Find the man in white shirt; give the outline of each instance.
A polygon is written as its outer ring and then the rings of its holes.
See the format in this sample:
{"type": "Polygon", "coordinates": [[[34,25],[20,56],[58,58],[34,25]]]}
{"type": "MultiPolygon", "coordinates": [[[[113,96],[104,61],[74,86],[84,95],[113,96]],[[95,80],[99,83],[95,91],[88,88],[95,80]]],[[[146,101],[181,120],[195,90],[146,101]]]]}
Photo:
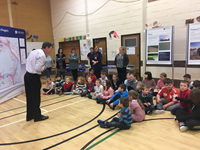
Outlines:
{"type": "Polygon", "coordinates": [[[45,120],[49,118],[50,117],[46,116],[41,115],[40,105],[41,99],[40,95],[41,91],[40,92],[41,87],[41,83],[40,78],[41,72],[45,70],[46,68],[45,64],[44,66],[46,60],[46,56],[50,54],[52,50],[53,46],[50,42],[44,42],[42,45],[42,49],[37,49],[31,52],[28,57],[27,59],[26,68],[27,71],[24,77],[25,89],[26,93],[27,105],[27,113],[26,120],[29,121],[33,119],[34,119],[35,122],[45,120]]]}

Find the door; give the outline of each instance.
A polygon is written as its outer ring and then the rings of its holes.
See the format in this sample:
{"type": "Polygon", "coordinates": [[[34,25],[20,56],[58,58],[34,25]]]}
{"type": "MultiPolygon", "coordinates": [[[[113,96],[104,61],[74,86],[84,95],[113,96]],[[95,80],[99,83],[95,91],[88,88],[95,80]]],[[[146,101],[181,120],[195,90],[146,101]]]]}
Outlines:
{"type": "Polygon", "coordinates": [[[79,64],[80,62],[80,45],[79,41],[70,41],[68,42],[59,42],[59,46],[63,49],[63,54],[67,55],[66,56],[66,61],[65,61],[68,65],[69,63],[68,56],[71,52],[71,50],[74,46],[76,50],[76,52],[79,56],[79,64]]]}
{"type": "Polygon", "coordinates": [[[125,48],[125,53],[128,55],[129,59],[129,65],[134,65],[135,67],[135,71],[138,77],[140,77],[140,34],[134,34],[130,35],[122,35],[121,38],[122,46],[126,47],[125,48]],[[130,51],[128,52],[131,54],[127,54],[127,49],[128,47],[130,51]]]}
{"type": "Polygon", "coordinates": [[[93,41],[94,49],[97,45],[99,48],[100,53],[101,51],[102,57],[102,65],[106,66],[107,64],[107,47],[106,38],[95,38],[97,39],[93,39],[93,41]]]}

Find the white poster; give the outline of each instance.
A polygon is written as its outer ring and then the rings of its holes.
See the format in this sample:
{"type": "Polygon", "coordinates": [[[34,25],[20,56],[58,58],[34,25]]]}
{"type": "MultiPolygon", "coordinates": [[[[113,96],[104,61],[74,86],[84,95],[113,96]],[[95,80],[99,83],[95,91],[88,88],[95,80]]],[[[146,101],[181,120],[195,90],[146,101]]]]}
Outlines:
{"type": "Polygon", "coordinates": [[[81,47],[81,55],[86,55],[90,52],[90,48],[86,46],[87,47],[81,47]]]}
{"type": "Polygon", "coordinates": [[[20,49],[20,52],[21,56],[20,54],[21,58],[21,64],[26,64],[26,53],[25,49],[20,49]]]}
{"type": "Polygon", "coordinates": [[[127,55],[135,55],[135,47],[127,47],[127,55]]]}
{"type": "Polygon", "coordinates": [[[25,42],[24,38],[19,38],[20,47],[25,47],[25,42]]]}
{"type": "Polygon", "coordinates": [[[187,62],[189,64],[195,65],[199,65],[200,63],[200,23],[197,23],[193,24],[189,24],[188,27],[188,47],[187,62]]]}
{"type": "Polygon", "coordinates": [[[99,47],[99,51],[102,55],[102,47],[99,47]]]}
{"type": "Polygon", "coordinates": [[[172,51],[173,33],[173,26],[168,26],[170,27],[164,27],[160,28],[150,29],[146,30],[146,64],[172,64],[172,51]]]}

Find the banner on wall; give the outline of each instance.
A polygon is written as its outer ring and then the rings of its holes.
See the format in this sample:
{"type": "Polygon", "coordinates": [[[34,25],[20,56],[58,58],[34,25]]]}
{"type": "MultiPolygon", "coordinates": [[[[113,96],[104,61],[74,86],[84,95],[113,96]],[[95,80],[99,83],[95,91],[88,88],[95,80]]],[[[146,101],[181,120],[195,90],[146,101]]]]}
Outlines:
{"type": "Polygon", "coordinates": [[[4,26],[0,26],[0,103],[1,103],[18,95],[24,92],[24,86],[23,77],[26,71],[25,65],[27,56],[26,45],[26,34],[25,30],[21,29],[8,27],[4,26]]]}
{"type": "Polygon", "coordinates": [[[189,64],[195,65],[199,65],[200,63],[200,23],[197,23],[193,24],[189,24],[188,27],[188,47],[187,62],[189,64]]]}
{"type": "Polygon", "coordinates": [[[164,27],[160,28],[150,29],[146,30],[146,64],[172,64],[172,54],[173,48],[172,50],[173,34],[173,26],[168,26],[170,27],[164,27]]]}

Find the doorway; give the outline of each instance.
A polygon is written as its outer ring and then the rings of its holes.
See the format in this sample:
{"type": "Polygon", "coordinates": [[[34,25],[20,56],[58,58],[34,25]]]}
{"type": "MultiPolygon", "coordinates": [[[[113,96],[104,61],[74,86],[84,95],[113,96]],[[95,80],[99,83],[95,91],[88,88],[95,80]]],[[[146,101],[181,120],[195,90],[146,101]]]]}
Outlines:
{"type": "Polygon", "coordinates": [[[93,43],[94,49],[97,45],[99,48],[100,53],[101,51],[102,57],[102,64],[103,66],[107,66],[107,46],[106,37],[104,38],[97,38],[93,39],[93,43]]]}
{"type": "Polygon", "coordinates": [[[141,77],[140,70],[140,33],[136,34],[122,35],[121,36],[121,43],[123,47],[124,45],[125,49],[125,53],[128,55],[129,59],[129,65],[134,66],[135,70],[135,72],[139,78],[141,77]],[[127,47],[129,51],[128,52],[127,54],[127,47]]]}

